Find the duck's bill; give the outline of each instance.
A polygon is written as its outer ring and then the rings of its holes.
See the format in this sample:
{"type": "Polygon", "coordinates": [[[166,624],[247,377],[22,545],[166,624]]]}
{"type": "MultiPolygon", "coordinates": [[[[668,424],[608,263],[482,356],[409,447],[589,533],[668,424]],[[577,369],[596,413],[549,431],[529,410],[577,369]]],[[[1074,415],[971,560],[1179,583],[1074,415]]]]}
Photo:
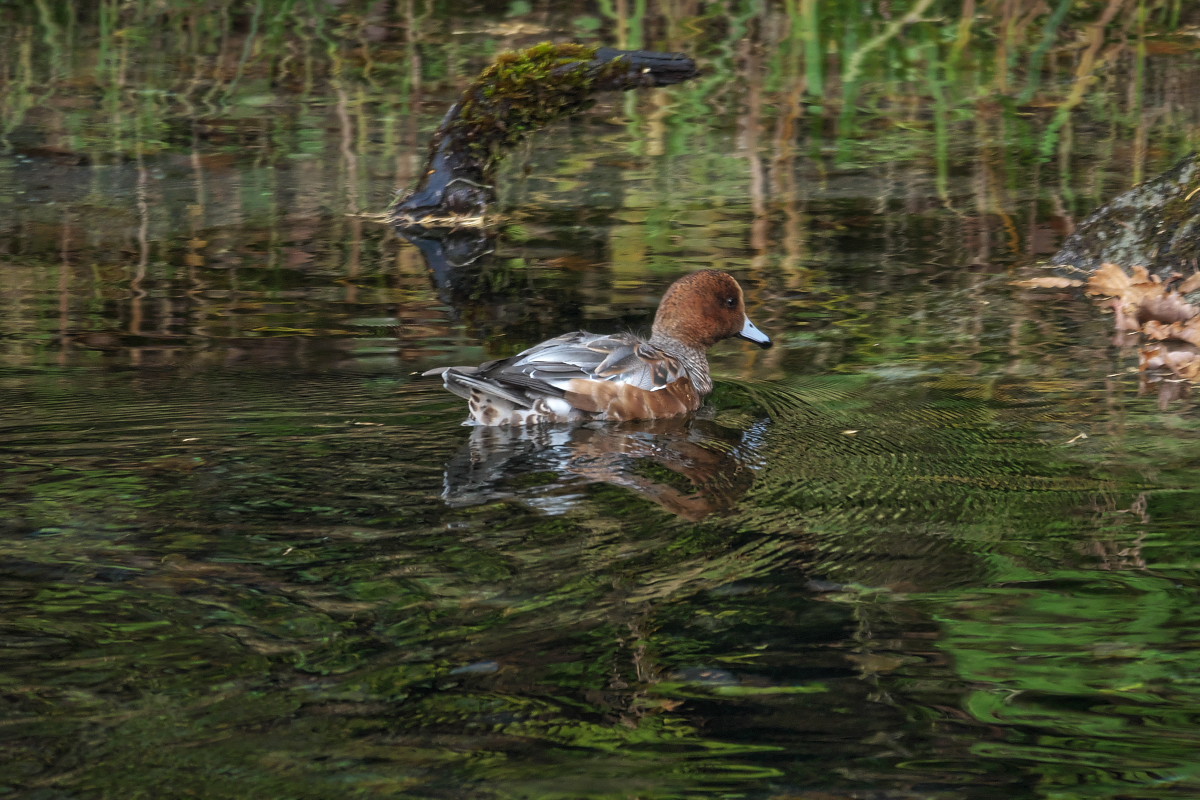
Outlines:
{"type": "Polygon", "coordinates": [[[743,328],[737,335],[738,337],[752,342],[757,344],[764,349],[772,347],[772,340],[762,332],[746,316],[743,328]]]}

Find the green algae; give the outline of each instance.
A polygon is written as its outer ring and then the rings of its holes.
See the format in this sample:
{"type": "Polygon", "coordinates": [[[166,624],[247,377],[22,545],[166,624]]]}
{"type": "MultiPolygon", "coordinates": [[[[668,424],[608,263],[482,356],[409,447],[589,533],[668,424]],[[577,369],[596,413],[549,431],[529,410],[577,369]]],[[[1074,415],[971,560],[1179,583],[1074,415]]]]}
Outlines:
{"type": "Polygon", "coordinates": [[[626,71],[623,56],[599,66],[592,64],[599,48],[570,43],[556,44],[545,42],[522,51],[502,54],[493,65],[484,70],[465,92],[458,118],[451,124],[449,132],[460,139],[475,156],[484,160],[489,170],[504,152],[515,145],[528,133],[593,105],[592,95],[611,78],[626,71]]]}
{"type": "Polygon", "coordinates": [[[454,227],[482,224],[487,210],[496,198],[494,173],[500,158],[530,132],[591,106],[595,92],[670,85],[696,76],[695,62],[683,54],[639,51],[546,42],[519,52],[503,54],[468,86],[432,138],[429,158],[416,187],[389,210],[398,225],[416,223],[424,227],[435,221],[440,226],[454,227]]]}

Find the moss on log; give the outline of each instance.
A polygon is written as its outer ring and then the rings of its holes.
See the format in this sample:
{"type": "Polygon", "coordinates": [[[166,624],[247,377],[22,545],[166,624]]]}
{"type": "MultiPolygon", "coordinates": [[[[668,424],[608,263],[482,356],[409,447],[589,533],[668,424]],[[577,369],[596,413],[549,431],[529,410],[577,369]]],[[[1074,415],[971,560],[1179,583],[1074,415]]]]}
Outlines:
{"type": "Polygon", "coordinates": [[[503,54],[464,90],[461,99],[450,108],[432,139],[427,164],[415,188],[393,207],[393,218],[398,225],[463,225],[478,221],[495,200],[494,178],[496,166],[505,153],[530,133],[591,106],[598,92],[670,85],[697,75],[695,61],[681,54],[544,43],[520,52],[503,54]]]}

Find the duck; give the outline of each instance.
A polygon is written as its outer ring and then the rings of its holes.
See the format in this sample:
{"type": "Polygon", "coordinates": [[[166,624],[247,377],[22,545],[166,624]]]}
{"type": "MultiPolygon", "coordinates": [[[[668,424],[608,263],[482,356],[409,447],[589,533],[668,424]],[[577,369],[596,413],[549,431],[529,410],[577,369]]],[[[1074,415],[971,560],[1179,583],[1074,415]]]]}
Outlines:
{"type": "Polygon", "coordinates": [[[713,388],[707,356],[708,349],[722,340],[737,337],[769,349],[773,342],[747,316],[742,288],[731,274],[712,269],[693,272],[675,281],[661,298],[648,339],[629,333],[603,334],[575,331],[545,341],[515,355],[474,366],[438,367],[422,374],[442,377],[446,389],[467,401],[469,415],[464,425],[526,425],[544,423],[657,419],[686,415],[697,411],[713,388]]]}

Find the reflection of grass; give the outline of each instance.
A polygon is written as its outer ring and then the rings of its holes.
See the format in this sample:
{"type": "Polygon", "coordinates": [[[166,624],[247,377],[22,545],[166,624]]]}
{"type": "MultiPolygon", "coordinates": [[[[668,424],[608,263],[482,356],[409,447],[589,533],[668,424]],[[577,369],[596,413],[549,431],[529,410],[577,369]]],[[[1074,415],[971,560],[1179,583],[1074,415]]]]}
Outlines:
{"type": "MultiPolygon", "coordinates": [[[[925,0],[865,4],[801,2],[773,6],[735,0],[691,18],[680,9],[606,2],[599,9],[625,44],[686,50],[701,57],[707,72],[697,81],[664,91],[626,96],[600,113],[629,120],[619,135],[605,137],[598,123],[555,139],[534,171],[551,173],[545,206],[588,207],[587,192],[602,188],[605,225],[593,239],[619,281],[666,279],[685,266],[722,266],[808,291],[828,278],[811,272],[862,232],[888,241],[935,235],[949,242],[986,241],[965,257],[986,264],[1029,252],[1017,205],[1036,195],[1038,216],[1079,217],[1107,197],[1113,184],[1148,170],[1195,144],[1196,110],[1173,91],[1191,77],[1186,56],[1151,55],[1146,42],[1180,23],[1180,5],[1167,0],[1098,4],[925,0]],[[875,183],[835,182],[852,171],[872,176],[900,163],[913,170],[875,183]],[[856,192],[858,227],[846,226],[844,208],[819,195],[856,192]]],[[[146,279],[201,283],[198,306],[178,309],[180,319],[202,318],[206,332],[343,330],[318,314],[295,319],[300,302],[241,324],[227,310],[278,297],[282,273],[340,276],[377,252],[376,273],[389,271],[380,237],[338,224],[316,227],[302,219],[382,208],[389,190],[405,179],[441,109],[437,93],[461,86],[502,43],[490,40],[471,55],[453,35],[453,7],[439,0],[408,11],[352,0],[331,14],[324,5],[293,0],[107,3],[90,15],[61,0],[42,0],[26,12],[12,11],[0,57],[0,134],[10,146],[75,154],[104,167],[135,164],[150,191],[143,219],[133,217],[128,187],[116,192],[93,170],[83,226],[103,232],[150,221],[150,239],[193,240],[186,274],[176,252],[148,261],[146,279]],[[194,196],[157,197],[153,169],[178,168],[169,180],[195,187],[194,196]],[[234,214],[239,226],[214,231],[211,219],[234,214]],[[209,285],[234,293],[228,303],[204,296],[209,285]],[[237,191],[222,191],[222,181],[236,170],[237,191]],[[324,241],[353,241],[342,250],[324,241]]],[[[536,257],[497,261],[476,294],[518,295],[536,257]]],[[[62,295],[100,297],[131,274],[111,267],[112,247],[95,259],[104,274],[76,276],[62,295]]],[[[86,320],[102,330],[112,309],[95,303],[86,320]]],[[[45,270],[37,291],[57,290],[56,274],[45,270]]],[[[57,253],[56,237],[48,234],[36,246],[57,253]]],[[[528,284],[528,291],[554,290],[544,280],[528,284]]],[[[905,348],[902,333],[883,337],[905,348]]],[[[936,325],[915,334],[936,339],[936,325]]],[[[515,164],[505,180],[520,182],[515,164]]]]}
{"type": "MultiPolygon", "coordinates": [[[[931,97],[930,87],[921,85],[931,63],[946,64],[952,77],[954,98],[961,103],[1000,93],[1027,103],[1041,95],[1070,109],[1130,34],[1169,32],[1179,23],[1180,5],[1172,0],[1115,0],[1102,8],[1061,1],[1052,7],[1027,0],[962,5],[948,0],[911,0],[897,4],[819,3],[803,1],[780,11],[740,1],[720,10],[726,37],[709,38],[709,78],[677,92],[679,98],[708,97],[707,108],[734,102],[738,83],[761,81],[768,92],[791,93],[797,86],[809,100],[831,101],[843,112],[857,97],[931,97]],[[758,38],[767,55],[762,75],[739,74],[738,41],[758,38]],[[1100,53],[1099,42],[1119,43],[1100,53]],[[1056,86],[1070,86],[1065,97],[1056,86]]],[[[405,66],[416,57],[422,82],[437,81],[455,67],[439,53],[389,41],[365,47],[362,33],[367,26],[402,23],[423,26],[404,32],[411,43],[441,32],[438,20],[452,9],[434,9],[434,19],[392,19],[365,0],[345,4],[338,16],[296,0],[259,0],[248,8],[229,2],[206,2],[202,10],[183,0],[154,3],[101,4],[92,20],[66,1],[43,0],[9,31],[6,55],[5,119],[10,128],[30,106],[31,91],[69,92],[81,80],[119,92],[122,113],[155,111],[136,96],[145,89],[163,92],[195,117],[242,106],[258,92],[298,91],[303,95],[318,94],[329,80],[346,80],[406,100],[414,74],[405,66]]],[[[630,8],[601,5],[625,46],[642,47],[648,12],[642,3],[630,8]]],[[[688,21],[665,10],[666,22],[680,28],[688,21]]],[[[132,136],[132,120],[115,122],[132,136]]],[[[690,22],[716,26],[715,16],[690,22]]]]}
{"type": "MultiPolygon", "coordinates": [[[[945,194],[950,141],[969,139],[981,104],[1000,100],[1008,123],[1018,124],[1025,103],[1054,109],[1037,139],[1041,159],[1057,154],[1069,169],[1075,141],[1072,126],[1082,113],[1110,126],[1114,139],[1149,141],[1170,154],[1188,148],[1188,125],[1179,123],[1180,100],[1147,82],[1146,37],[1173,30],[1180,22],[1181,6],[1172,0],[1114,0],[1103,7],[1070,3],[922,0],[883,4],[797,2],[778,9],[741,0],[694,19],[665,8],[657,21],[672,31],[707,30],[712,36],[659,43],[644,39],[655,14],[643,4],[601,4],[620,45],[681,48],[702,56],[708,74],[672,91],[666,117],[647,116],[631,96],[623,103],[635,122],[625,147],[635,154],[659,147],[670,161],[699,150],[728,151],[728,145],[714,137],[714,115],[742,114],[748,91],[761,95],[761,119],[745,119],[771,135],[761,138],[781,157],[801,139],[819,149],[827,137],[845,167],[934,156],[940,194],[945,194]],[[1132,114],[1117,91],[1128,75],[1142,88],[1132,114]],[[668,121],[666,136],[648,130],[668,121]],[[890,124],[908,127],[899,140],[890,124]]],[[[63,0],[44,0],[10,24],[0,65],[0,107],[7,144],[33,110],[63,107],[53,147],[86,153],[96,162],[195,149],[197,136],[245,156],[245,132],[272,145],[266,157],[323,156],[351,140],[358,155],[388,158],[400,147],[398,122],[412,116],[414,91],[425,91],[447,78],[456,89],[473,69],[454,46],[429,46],[446,34],[454,9],[434,2],[420,14],[392,12],[362,0],[343,4],[335,16],[323,6],[290,0],[262,0],[246,5],[210,0],[202,5],[176,0],[101,5],[91,17],[63,0]],[[350,105],[352,129],[331,130],[325,98],[335,89],[350,105]],[[299,99],[316,101],[298,134],[289,115],[278,113],[299,99]],[[99,91],[103,124],[75,107],[99,91]],[[389,28],[400,33],[368,40],[365,33],[389,28]]],[[[696,177],[743,195],[744,166],[734,159],[727,170],[696,177]]],[[[587,158],[561,175],[586,177],[587,158]]]]}

